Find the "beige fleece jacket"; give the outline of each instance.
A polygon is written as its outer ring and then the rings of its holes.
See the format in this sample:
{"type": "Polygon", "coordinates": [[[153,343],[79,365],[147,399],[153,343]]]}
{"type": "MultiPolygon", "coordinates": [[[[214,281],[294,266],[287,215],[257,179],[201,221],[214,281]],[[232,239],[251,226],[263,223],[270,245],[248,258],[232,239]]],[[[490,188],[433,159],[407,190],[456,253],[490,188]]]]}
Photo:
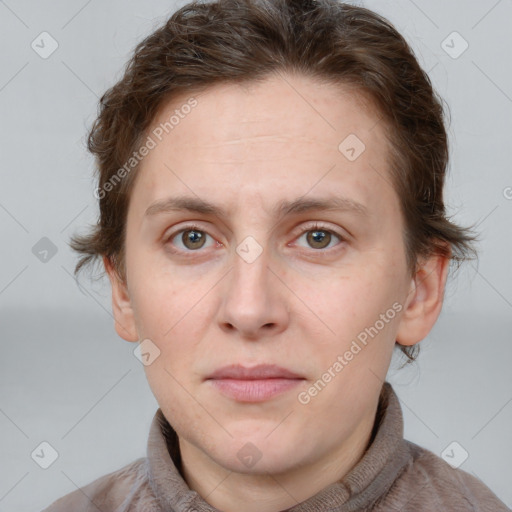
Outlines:
{"type": "MultiPolygon", "coordinates": [[[[480,480],[460,469],[454,469],[440,457],[403,438],[403,419],[399,401],[390,384],[385,382],[380,396],[373,439],[360,461],[346,476],[308,499],[290,508],[288,512],[357,512],[436,512],[440,511],[461,512],[502,512],[511,511],[480,480]]],[[[180,473],[181,464],[177,435],[158,408],[151,425],[147,447],[147,455],[112,473],[105,475],[59,499],[42,512],[219,512],[196,492],[190,489],[180,473]]]]}

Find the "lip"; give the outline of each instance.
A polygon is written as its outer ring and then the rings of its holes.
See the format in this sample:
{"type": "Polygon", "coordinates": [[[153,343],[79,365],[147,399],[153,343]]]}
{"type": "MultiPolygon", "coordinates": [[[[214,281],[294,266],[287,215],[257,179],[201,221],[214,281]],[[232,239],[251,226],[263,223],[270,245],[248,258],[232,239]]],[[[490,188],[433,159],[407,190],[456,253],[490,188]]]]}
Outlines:
{"type": "Polygon", "coordinates": [[[245,367],[239,364],[235,364],[222,367],[211,374],[207,379],[226,379],[249,380],[276,379],[303,379],[303,377],[285,368],[272,364],[262,364],[251,367],[245,367]]]}
{"type": "Polygon", "coordinates": [[[259,402],[264,401],[290,390],[306,379],[301,376],[287,369],[274,365],[258,365],[251,368],[244,367],[240,365],[230,365],[217,370],[206,379],[217,390],[224,395],[237,401],[244,402],[259,402]]]}

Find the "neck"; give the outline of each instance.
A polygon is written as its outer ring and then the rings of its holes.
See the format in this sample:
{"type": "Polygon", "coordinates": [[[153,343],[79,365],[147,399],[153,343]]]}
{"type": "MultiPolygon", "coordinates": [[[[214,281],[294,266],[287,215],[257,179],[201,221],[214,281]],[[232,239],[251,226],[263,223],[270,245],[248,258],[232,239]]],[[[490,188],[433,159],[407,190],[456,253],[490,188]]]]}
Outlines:
{"type": "Polygon", "coordinates": [[[179,443],[182,460],[182,470],[184,478],[190,488],[195,491],[212,506],[224,512],[235,512],[242,510],[249,512],[278,512],[292,507],[310,498],[332,483],[339,481],[353,468],[362,457],[371,440],[375,417],[375,410],[372,414],[367,416],[354,431],[351,437],[346,439],[337,449],[309,464],[294,468],[278,474],[269,474],[239,473],[231,471],[219,465],[204,452],[180,437],[179,443]]]}

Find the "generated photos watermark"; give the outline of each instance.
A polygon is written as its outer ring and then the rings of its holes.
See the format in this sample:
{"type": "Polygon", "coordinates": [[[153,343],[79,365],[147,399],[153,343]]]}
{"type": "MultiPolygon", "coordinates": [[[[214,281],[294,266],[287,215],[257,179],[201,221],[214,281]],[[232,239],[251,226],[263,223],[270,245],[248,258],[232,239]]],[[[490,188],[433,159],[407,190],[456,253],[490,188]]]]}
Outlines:
{"type": "Polygon", "coordinates": [[[371,326],[366,328],[357,335],[356,339],[352,341],[350,348],[343,353],[343,355],[338,355],[336,360],[319,379],[306,390],[299,393],[297,397],[299,402],[304,405],[308,404],[311,400],[321,392],[333,378],[343,370],[355,356],[361,352],[362,348],[366,347],[370,338],[373,339],[403,308],[402,304],[395,302],[385,313],[381,313],[378,320],[371,326]]]}
{"type": "Polygon", "coordinates": [[[149,153],[149,152],[157,146],[158,142],[162,141],[164,136],[172,131],[199,103],[194,97],[190,97],[179,109],[175,109],[174,112],[167,121],[160,123],[157,127],[153,129],[143,145],[139,147],[138,151],[134,151],[132,155],[102,186],[95,189],[94,193],[95,199],[103,199],[107,193],[112,191],[149,153]]]}

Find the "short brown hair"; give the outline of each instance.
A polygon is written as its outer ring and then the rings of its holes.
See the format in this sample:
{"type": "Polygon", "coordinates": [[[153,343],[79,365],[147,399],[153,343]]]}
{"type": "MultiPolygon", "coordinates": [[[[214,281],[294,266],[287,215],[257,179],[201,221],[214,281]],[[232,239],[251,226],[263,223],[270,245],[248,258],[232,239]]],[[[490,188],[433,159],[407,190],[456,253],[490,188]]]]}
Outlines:
{"type": "MultiPolygon", "coordinates": [[[[439,253],[458,263],[478,255],[471,242],[477,240],[470,228],[459,227],[447,218],[443,198],[443,189],[448,161],[448,144],[444,121],[443,101],[434,90],[427,74],[421,68],[407,42],[386,19],[367,9],[332,0],[219,0],[211,2],[194,1],[177,10],[168,21],[137,45],[121,79],[101,97],[98,115],[89,133],[88,149],[96,158],[97,165],[100,215],[89,234],[72,236],[71,247],[81,255],[74,272],[102,256],[108,257],[120,278],[126,280],[124,249],[125,226],[130,196],[138,165],[114,187],[105,187],[141,144],[151,123],[162,106],[177,96],[192,95],[219,83],[238,83],[262,81],[273,73],[288,72],[313,78],[322,82],[350,86],[370,99],[378,115],[386,125],[390,151],[389,166],[391,179],[399,198],[405,222],[404,242],[409,270],[413,276],[419,257],[439,253]]],[[[400,348],[412,360],[417,350],[415,346],[400,348]]]]}

